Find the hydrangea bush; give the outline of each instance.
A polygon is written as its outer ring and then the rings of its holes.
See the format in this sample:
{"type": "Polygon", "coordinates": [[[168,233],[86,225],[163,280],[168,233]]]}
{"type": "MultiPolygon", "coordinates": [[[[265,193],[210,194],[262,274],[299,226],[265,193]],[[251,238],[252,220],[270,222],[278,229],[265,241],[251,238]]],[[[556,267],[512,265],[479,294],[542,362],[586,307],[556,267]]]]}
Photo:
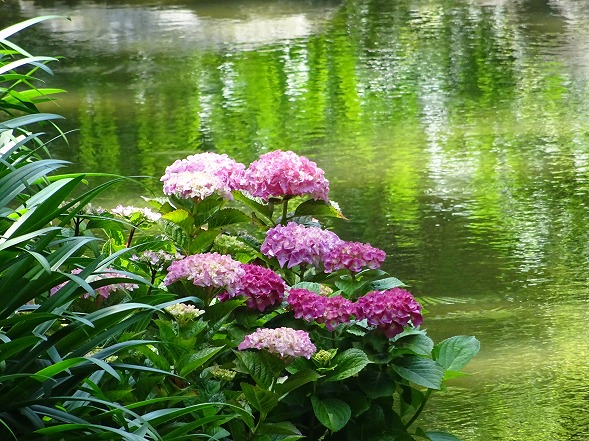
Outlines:
{"type": "MultiPolygon", "coordinates": [[[[317,164],[293,152],[274,151],[263,155],[247,167],[222,154],[200,153],[172,163],[161,179],[167,200],[148,200],[160,217],[156,222],[162,236],[153,243],[153,233],[138,240],[133,255],[120,266],[151,279],[150,295],[174,294],[181,303],[162,312],[147,330],[156,342],[152,350],[136,350],[118,358],[123,362],[143,363],[176,375],[133,397],[138,400],[161,395],[193,395],[196,402],[217,401],[239,407],[255,417],[216,423],[208,434],[216,439],[257,441],[306,439],[311,440],[456,440],[451,434],[419,428],[418,419],[432,392],[441,390],[478,351],[479,343],[474,337],[456,336],[435,345],[422,327],[424,310],[402,282],[381,269],[387,253],[371,244],[345,241],[325,226],[328,221],[345,220],[337,205],[329,200],[329,182],[317,164]]],[[[131,242],[118,240],[119,251],[131,242]]]]}

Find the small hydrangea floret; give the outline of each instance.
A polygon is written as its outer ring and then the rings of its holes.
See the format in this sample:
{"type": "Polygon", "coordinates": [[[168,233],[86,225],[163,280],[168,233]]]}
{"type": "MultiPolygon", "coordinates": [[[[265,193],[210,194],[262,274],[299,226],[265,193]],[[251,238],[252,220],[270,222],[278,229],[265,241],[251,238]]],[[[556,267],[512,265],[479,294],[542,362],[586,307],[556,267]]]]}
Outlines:
{"type": "Polygon", "coordinates": [[[224,154],[218,154],[209,152],[191,155],[184,159],[176,161],[165,169],[165,173],[160,180],[164,183],[163,192],[167,195],[173,195],[181,198],[202,200],[214,194],[229,200],[233,199],[231,192],[240,188],[245,166],[235,161],[224,154]]]}
{"type": "Polygon", "coordinates": [[[293,152],[276,150],[272,152],[261,155],[257,161],[252,162],[246,171],[242,183],[242,189],[254,196],[259,197],[267,201],[273,197],[309,196],[316,200],[328,201],[329,187],[329,182],[324,176],[324,171],[306,157],[300,156],[293,152]]]}
{"type": "Polygon", "coordinates": [[[245,273],[239,262],[234,260],[230,255],[222,255],[218,253],[203,253],[201,254],[191,255],[172,263],[167,269],[168,273],[164,281],[164,285],[167,286],[179,280],[187,280],[192,282],[195,286],[223,288],[233,295],[240,279],[245,273]]]}
{"type": "Polygon", "coordinates": [[[411,325],[418,326],[423,322],[421,311],[421,307],[410,293],[400,288],[393,288],[393,289],[382,291],[372,291],[359,298],[356,302],[356,309],[355,313],[358,320],[366,319],[368,324],[384,332],[386,337],[390,338],[402,332],[404,327],[411,325]]]}
{"type": "Polygon", "coordinates": [[[252,349],[265,350],[270,353],[276,354],[283,358],[292,357],[304,357],[308,359],[316,352],[316,347],[311,341],[308,333],[302,330],[297,330],[285,327],[273,329],[258,328],[254,333],[245,336],[244,341],[238,345],[238,350],[252,349]]]}
{"type": "Polygon", "coordinates": [[[260,249],[262,253],[269,257],[276,257],[281,267],[287,266],[288,269],[301,264],[307,264],[315,266],[319,266],[323,261],[325,256],[337,245],[343,241],[333,232],[316,227],[307,227],[290,221],[286,226],[279,225],[267,231],[266,237],[260,249]]]}
{"type": "Polygon", "coordinates": [[[385,252],[366,243],[356,242],[342,242],[333,247],[324,257],[324,264],[325,272],[328,273],[342,269],[346,269],[355,273],[360,272],[364,268],[376,269],[380,268],[386,257],[385,252]]]}
{"type": "Polygon", "coordinates": [[[167,307],[164,309],[175,318],[182,321],[192,320],[202,315],[206,311],[198,309],[193,305],[182,303],[177,303],[167,307]]]}
{"type": "Polygon", "coordinates": [[[132,206],[124,206],[120,204],[114,208],[109,211],[115,215],[123,218],[133,223],[134,225],[138,225],[144,222],[149,222],[154,223],[161,219],[161,214],[155,212],[148,208],[144,208],[132,206]]]}
{"type": "Polygon", "coordinates": [[[272,270],[259,265],[249,264],[242,264],[241,268],[245,271],[239,280],[233,294],[224,293],[219,296],[220,300],[224,301],[235,296],[242,295],[245,297],[248,308],[253,309],[257,309],[261,312],[282,300],[286,286],[282,278],[272,270]]]}

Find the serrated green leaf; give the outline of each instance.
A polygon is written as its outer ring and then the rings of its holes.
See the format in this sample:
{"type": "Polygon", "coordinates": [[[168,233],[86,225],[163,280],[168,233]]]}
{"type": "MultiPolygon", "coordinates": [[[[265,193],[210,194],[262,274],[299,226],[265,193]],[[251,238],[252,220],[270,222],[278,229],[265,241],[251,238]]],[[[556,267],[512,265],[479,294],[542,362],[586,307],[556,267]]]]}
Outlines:
{"type": "Polygon", "coordinates": [[[321,285],[320,283],[310,282],[303,282],[305,281],[297,283],[291,287],[293,288],[306,289],[306,290],[320,294],[321,292],[321,285]]]}
{"type": "Polygon", "coordinates": [[[406,285],[398,279],[394,277],[390,277],[374,281],[369,284],[369,290],[386,290],[391,289],[397,287],[402,287],[406,285]]]}
{"type": "Polygon", "coordinates": [[[420,334],[410,334],[402,337],[394,341],[394,349],[396,352],[399,351],[407,353],[409,352],[418,355],[423,355],[430,356],[432,351],[434,347],[434,341],[427,336],[423,334],[419,333],[420,334]]]}
{"type": "Polygon", "coordinates": [[[450,371],[460,371],[478,352],[480,348],[480,343],[474,336],[453,336],[436,345],[433,352],[433,358],[441,365],[450,371]]]}
{"type": "Polygon", "coordinates": [[[337,355],[333,360],[331,364],[335,365],[335,368],[327,376],[326,381],[338,381],[355,375],[364,369],[370,362],[366,353],[359,349],[351,348],[337,355]]]}
{"type": "Polygon", "coordinates": [[[351,416],[351,410],[348,404],[338,399],[327,399],[321,400],[312,395],[311,399],[313,410],[315,415],[321,424],[328,428],[331,432],[336,432],[342,429],[348,422],[351,416]]]}
{"type": "Polygon", "coordinates": [[[245,383],[241,383],[241,388],[249,404],[264,415],[266,415],[279,403],[279,398],[277,394],[266,389],[263,389],[258,386],[245,383]]]}
{"type": "Polygon", "coordinates": [[[432,432],[426,432],[426,436],[428,437],[430,441],[461,441],[460,439],[453,435],[445,432],[430,431],[432,432]]]}
{"type": "Polygon", "coordinates": [[[444,368],[433,360],[417,356],[403,356],[394,360],[394,363],[391,365],[392,369],[404,379],[416,384],[427,388],[440,390],[444,373],[444,368]]]}
{"type": "Polygon", "coordinates": [[[257,352],[245,351],[234,352],[241,363],[242,363],[243,367],[256,383],[262,387],[269,388],[274,384],[275,380],[281,373],[285,366],[284,362],[271,354],[260,351],[257,352]]]}
{"type": "Polygon", "coordinates": [[[330,204],[325,202],[321,200],[312,200],[312,199],[304,202],[297,206],[295,210],[294,216],[297,217],[301,216],[332,217],[343,219],[346,219],[340,211],[330,204]]]}
{"type": "Polygon", "coordinates": [[[250,217],[245,214],[239,210],[232,208],[227,208],[219,210],[209,217],[207,223],[209,229],[222,227],[238,223],[246,223],[250,221],[250,217]]]}
{"type": "Polygon", "coordinates": [[[178,363],[180,371],[179,370],[179,375],[183,377],[189,374],[212,358],[215,355],[221,351],[224,347],[212,347],[203,349],[194,352],[185,357],[178,363]]]}

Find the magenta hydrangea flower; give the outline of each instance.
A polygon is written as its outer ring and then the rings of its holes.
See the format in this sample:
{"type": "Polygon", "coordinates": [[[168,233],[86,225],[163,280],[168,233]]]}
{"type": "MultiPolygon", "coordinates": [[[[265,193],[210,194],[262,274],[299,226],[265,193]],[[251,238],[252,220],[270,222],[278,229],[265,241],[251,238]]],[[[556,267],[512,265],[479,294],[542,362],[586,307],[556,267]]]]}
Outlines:
{"type": "Polygon", "coordinates": [[[183,198],[193,198],[201,200],[215,193],[225,199],[232,199],[231,191],[239,189],[246,166],[230,158],[225,154],[219,154],[207,152],[189,156],[184,159],[176,161],[166,168],[164,176],[160,180],[164,182],[163,192],[167,195],[173,195],[183,198]]]}
{"type": "Polygon", "coordinates": [[[307,264],[318,266],[323,262],[324,256],[328,254],[333,248],[341,242],[341,239],[333,232],[316,227],[307,227],[290,221],[286,226],[279,225],[267,231],[266,237],[260,249],[263,254],[270,257],[276,257],[282,268],[286,263],[288,268],[302,264],[307,264]]]}
{"type": "Polygon", "coordinates": [[[241,267],[245,273],[239,280],[233,294],[225,293],[218,296],[221,301],[224,301],[235,296],[241,295],[245,296],[247,308],[258,309],[261,313],[268,307],[280,302],[284,296],[286,285],[282,278],[272,270],[258,265],[250,264],[242,264],[241,267]]]}
{"type": "Polygon", "coordinates": [[[234,293],[240,279],[245,273],[239,262],[234,260],[231,256],[217,253],[205,253],[201,254],[191,255],[172,263],[167,269],[168,273],[163,284],[167,286],[179,280],[190,280],[195,286],[224,288],[230,293],[234,293]]]}
{"type": "Polygon", "coordinates": [[[326,297],[302,288],[294,288],[289,291],[287,301],[293,311],[295,318],[310,321],[314,320],[318,323],[325,323],[327,329],[332,331],[341,323],[345,323],[350,321],[351,317],[355,312],[355,307],[354,303],[340,295],[330,297],[326,297]]]}
{"type": "Polygon", "coordinates": [[[324,258],[324,267],[326,274],[341,269],[347,269],[353,272],[359,272],[365,267],[372,269],[379,269],[386,257],[385,252],[368,244],[357,242],[341,242],[328,252],[324,258]]]}
{"type": "Polygon", "coordinates": [[[324,171],[318,167],[316,163],[291,151],[284,151],[277,150],[260,156],[258,160],[251,163],[246,171],[242,183],[242,189],[254,196],[267,200],[272,197],[297,196],[309,195],[316,200],[321,199],[328,202],[329,182],[324,176],[324,171]]]}
{"type": "Polygon", "coordinates": [[[387,338],[391,338],[403,331],[404,327],[410,324],[414,326],[419,326],[423,321],[421,313],[421,307],[410,293],[400,288],[393,288],[393,289],[382,291],[372,291],[359,298],[356,303],[356,319],[361,320],[366,319],[369,325],[374,326],[383,332],[387,338]]]}
{"type": "Polygon", "coordinates": [[[253,349],[265,350],[283,357],[304,357],[308,359],[315,353],[317,349],[310,339],[308,333],[302,330],[295,330],[291,328],[283,327],[274,329],[262,329],[258,328],[253,334],[246,335],[244,341],[238,345],[238,350],[253,349]]]}
{"type": "MultiPolygon", "coordinates": [[[[97,295],[107,299],[111,293],[120,290],[126,290],[131,291],[140,287],[138,284],[132,283],[115,283],[98,287],[94,289],[97,295]]],[[[86,282],[91,283],[101,279],[118,278],[129,278],[129,276],[116,272],[116,270],[108,268],[105,273],[93,274],[86,278],[86,282]]],[[[50,290],[50,295],[54,295],[58,291],[68,282],[66,281],[54,287],[50,290]]],[[[71,274],[80,274],[83,269],[78,268],[71,270],[71,274]]],[[[85,298],[89,298],[90,294],[86,293],[81,297],[85,298]]]]}

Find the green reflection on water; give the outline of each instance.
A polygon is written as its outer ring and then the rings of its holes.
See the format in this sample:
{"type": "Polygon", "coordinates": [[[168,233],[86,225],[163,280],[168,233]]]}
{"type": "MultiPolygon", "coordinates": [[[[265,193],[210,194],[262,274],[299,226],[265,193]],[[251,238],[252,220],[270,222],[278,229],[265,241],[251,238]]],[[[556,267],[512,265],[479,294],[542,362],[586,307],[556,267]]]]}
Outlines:
{"type": "MultiPolygon", "coordinates": [[[[343,2],[235,1],[220,8],[216,2],[59,3],[11,1],[0,23],[43,13],[69,13],[80,28],[68,24],[32,30],[30,45],[65,56],[52,85],[70,90],[57,111],[67,114],[70,128],[80,128],[56,154],[74,160],[77,168],[156,177],[147,185],[157,193],[159,176],[170,162],[199,150],[216,150],[247,163],[270,149],[292,149],[317,161],[331,180],[332,195],[351,221],[334,225],[341,237],[370,242],[388,251],[387,269],[411,285],[411,291],[428,301],[427,330],[440,339],[460,332],[481,338],[482,351],[471,367],[474,376],[455,381],[448,394],[436,398],[425,419],[459,434],[467,441],[585,440],[588,436],[589,356],[586,327],[588,248],[589,86],[589,5],[571,0],[487,0],[347,0],[343,2]]],[[[122,189],[116,199],[136,200],[137,193],[122,189]]]]}

